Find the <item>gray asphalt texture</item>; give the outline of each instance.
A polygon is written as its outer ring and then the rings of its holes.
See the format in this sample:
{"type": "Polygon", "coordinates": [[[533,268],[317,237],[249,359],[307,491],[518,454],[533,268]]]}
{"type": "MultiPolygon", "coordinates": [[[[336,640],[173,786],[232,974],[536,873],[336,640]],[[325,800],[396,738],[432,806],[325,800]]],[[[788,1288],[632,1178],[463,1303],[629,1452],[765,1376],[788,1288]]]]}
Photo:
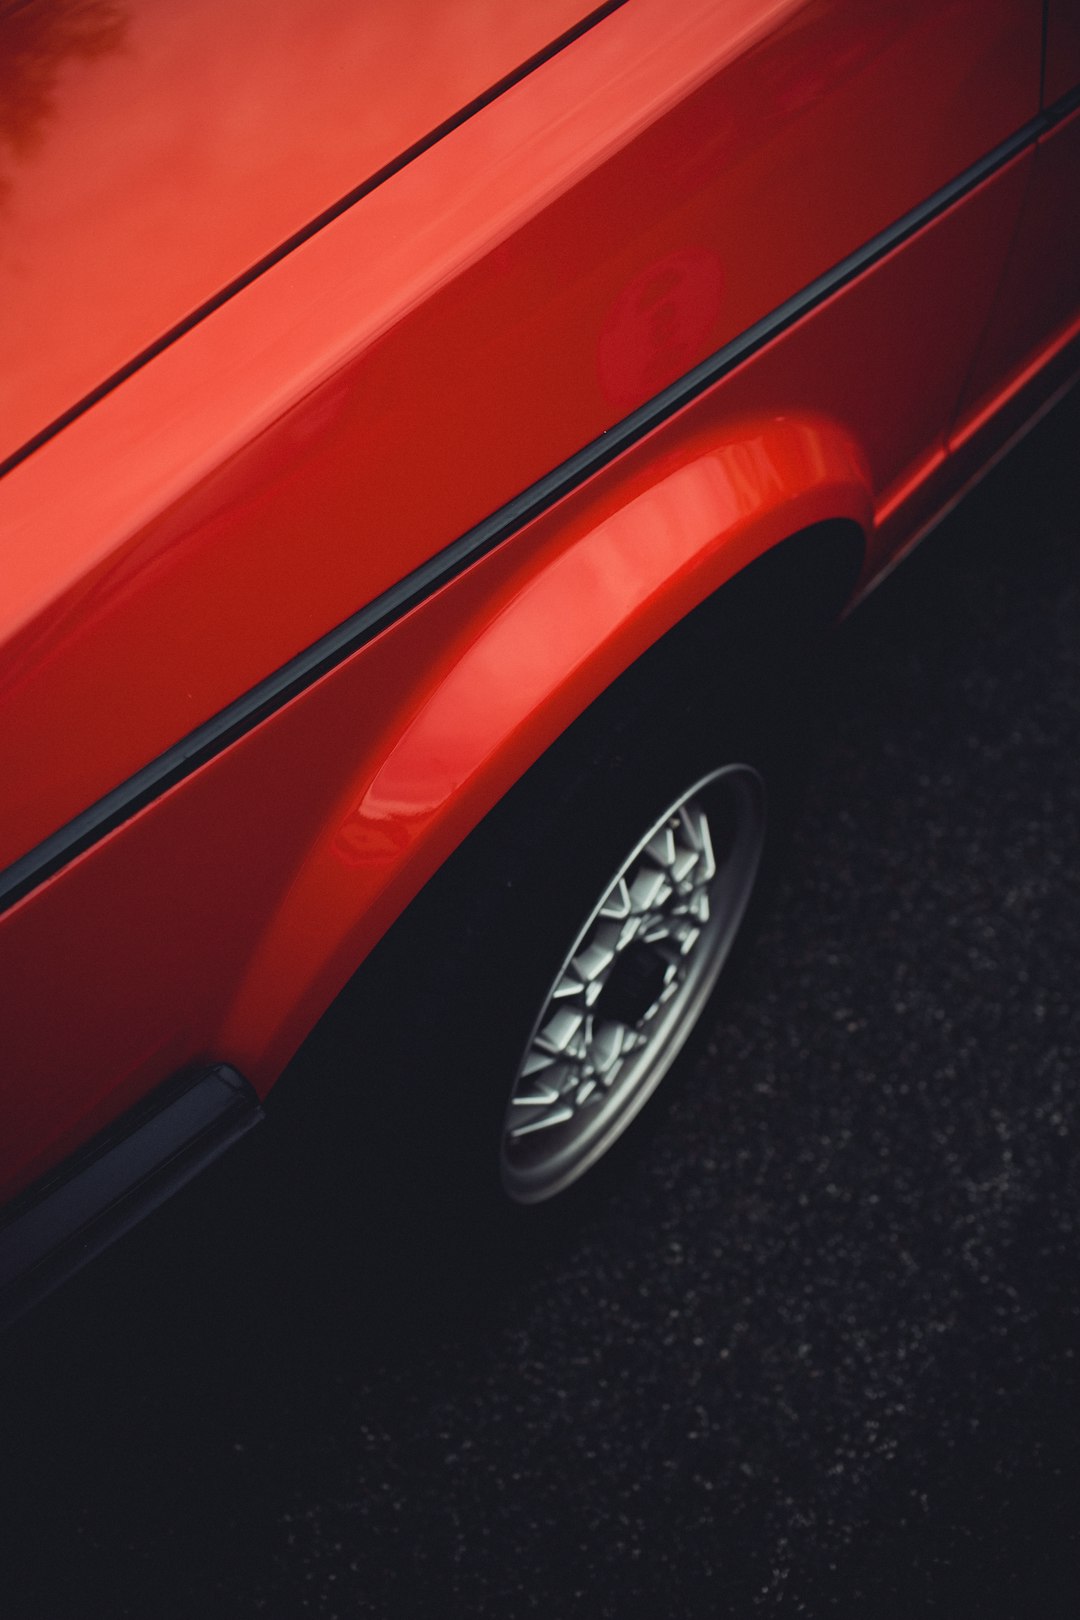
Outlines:
{"type": "Polygon", "coordinates": [[[362,1239],[303,1191],[270,1127],[14,1331],[0,1349],[1,1613],[8,1620],[98,1617],[377,1616],[1073,1616],[1080,1611],[1080,1239],[1080,403],[1067,402],[836,635],[822,677],[801,812],[753,945],[717,1004],[711,1033],[610,1175],[539,1235],[444,1245],[366,1222],[362,1239]]]}

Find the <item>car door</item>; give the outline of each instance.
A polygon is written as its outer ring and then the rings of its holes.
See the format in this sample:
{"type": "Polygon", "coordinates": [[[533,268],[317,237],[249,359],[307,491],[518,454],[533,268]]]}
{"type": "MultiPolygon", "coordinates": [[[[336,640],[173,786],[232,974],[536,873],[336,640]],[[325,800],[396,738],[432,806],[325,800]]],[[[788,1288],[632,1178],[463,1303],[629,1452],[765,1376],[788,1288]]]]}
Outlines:
{"type": "Polygon", "coordinates": [[[1039,138],[1018,226],[991,317],[961,399],[951,437],[953,449],[976,460],[1024,423],[1043,397],[1068,380],[1080,360],[1080,92],[1080,10],[1072,0],[1048,0],[1042,113],[1045,129],[1039,138]]]}

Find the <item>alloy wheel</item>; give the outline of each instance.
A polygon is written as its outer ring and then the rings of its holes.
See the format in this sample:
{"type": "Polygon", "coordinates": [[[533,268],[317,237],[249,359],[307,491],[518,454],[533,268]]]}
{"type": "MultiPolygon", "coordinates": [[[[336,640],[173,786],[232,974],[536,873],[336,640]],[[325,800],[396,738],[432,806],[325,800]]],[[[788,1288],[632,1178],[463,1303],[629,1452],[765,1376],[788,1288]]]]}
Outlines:
{"type": "Polygon", "coordinates": [[[595,1162],[625,1129],[670,1068],[712,991],[745,913],[760,860],[765,832],[765,797],[762,779],[750,765],[730,763],[698,781],[670,804],[637,842],[599,898],[571,946],[544,999],[515,1076],[503,1124],[500,1164],[503,1188],[518,1203],[537,1203],[563,1190],[595,1162]]]}

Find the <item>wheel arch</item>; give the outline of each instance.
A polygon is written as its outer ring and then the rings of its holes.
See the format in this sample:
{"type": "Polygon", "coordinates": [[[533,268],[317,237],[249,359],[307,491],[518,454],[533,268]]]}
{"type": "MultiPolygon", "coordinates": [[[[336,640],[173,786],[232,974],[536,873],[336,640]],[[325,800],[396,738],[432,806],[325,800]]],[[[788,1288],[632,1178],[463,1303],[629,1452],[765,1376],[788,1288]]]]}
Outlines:
{"type": "Polygon", "coordinates": [[[718,442],[688,442],[665,465],[617,465],[537,521],[493,563],[489,588],[470,592],[467,615],[429,653],[398,700],[375,752],[349,768],[319,832],[282,888],[281,899],[224,1014],[216,1046],[264,1091],[393,922],[472,831],[583,712],[656,648],[691,638],[705,648],[715,634],[747,634],[747,650],[764,624],[784,636],[795,624],[834,618],[855,589],[872,523],[872,496],[863,458],[852,438],[832,421],[780,417],[739,423],[718,442]]]}

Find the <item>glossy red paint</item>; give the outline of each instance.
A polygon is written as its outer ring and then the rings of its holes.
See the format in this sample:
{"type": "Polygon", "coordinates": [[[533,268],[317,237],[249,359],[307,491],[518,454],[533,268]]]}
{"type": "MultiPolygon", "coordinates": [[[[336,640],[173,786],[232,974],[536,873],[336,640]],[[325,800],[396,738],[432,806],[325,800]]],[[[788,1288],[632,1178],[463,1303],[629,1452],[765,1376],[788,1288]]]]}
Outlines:
{"type": "MultiPolygon", "coordinates": [[[[1019,223],[988,327],[960,403],[954,437],[959,444],[987,417],[1000,417],[1003,391],[1018,383],[1037,357],[1044,363],[1062,343],[1080,305],[1080,112],[1075,112],[1039,141],[1019,223]]],[[[1016,419],[1023,415],[1026,402],[1021,395],[1013,408],[1016,419]]]]}
{"type": "Polygon", "coordinates": [[[0,352],[6,385],[0,400],[0,462],[228,284],[595,9],[585,0],[454,0],[396,0],[393,5],[358,6],[350,0],[307,0],[301,11],[283,0],[186,0],[180,7],[147,0],[39,0],[5,9],[0,19],[0,103],[4,107],[1,185],[6,240],[18,246],[0,259],[0,352]]]}
{"type": "MultiPolygon", "coordinates": [[[[979,160],[1038,113],[1042,14],[1026,0],[866,7],[851,0],[670,5],[630,0],[272,266],[0,481],[7,587],[0,611],[0,770],[12,788],[0,822],[0,861],[17,857],[295,654],[979,160]]],[[[854,523],[867,538],[867,585],[973,469],[949,451],[970,372],[985,462],[1011,426],[984,406],[1027,367],[1024,407],[1037,404],[1040,345],[1069,365],[1075,286],[1043,276],[1026,234],[1052,231],[1057,202],[1076,181],[1075,139],[1065,123],[1035,152],[1033,142],[610,464],[0,916],[0,967],[9,1060],[0,1079],[0,1181],[9,1192],[30,1181],[153,1086],[191,1061],[230,1060],[264,1092],[363,956],[469,830],[589,701],[695,604],[780,540],[820,520],[854,523]],[[1001,281],[1036,287],[1029,325],[1002,329],[1001,281]]],[[[493,67],[461,53],[451,101],[493,67]]],[[[378,134],[400,147],[409,103],[378,134]]],[[[257,195],[239,228],[264,230],[267,213],[257,195]]]]}
{"type": "Polygon", "coordinates": [[[867,9],[854,0],[803,5],[699,0],[673,17],[661,0],[636,0],[575,42],[291,254],[0,482],[0,523],[6,538],[6,588],[0,608],[0,775],[15,786],[0,828],[0,862],[9,862],[606,428],[664,383],[742,331],[991,149],[1037,111],[1039,30],[1026,0],[957,0],[913,14],[900,1],[867,9]],[[631,378],[611,379],[612,331],[624,330],[647,273],[670,276],[673,257],[691,251],[719,262],[723,304],[701,332],[641,305],[645,355],[631,378]]]}

